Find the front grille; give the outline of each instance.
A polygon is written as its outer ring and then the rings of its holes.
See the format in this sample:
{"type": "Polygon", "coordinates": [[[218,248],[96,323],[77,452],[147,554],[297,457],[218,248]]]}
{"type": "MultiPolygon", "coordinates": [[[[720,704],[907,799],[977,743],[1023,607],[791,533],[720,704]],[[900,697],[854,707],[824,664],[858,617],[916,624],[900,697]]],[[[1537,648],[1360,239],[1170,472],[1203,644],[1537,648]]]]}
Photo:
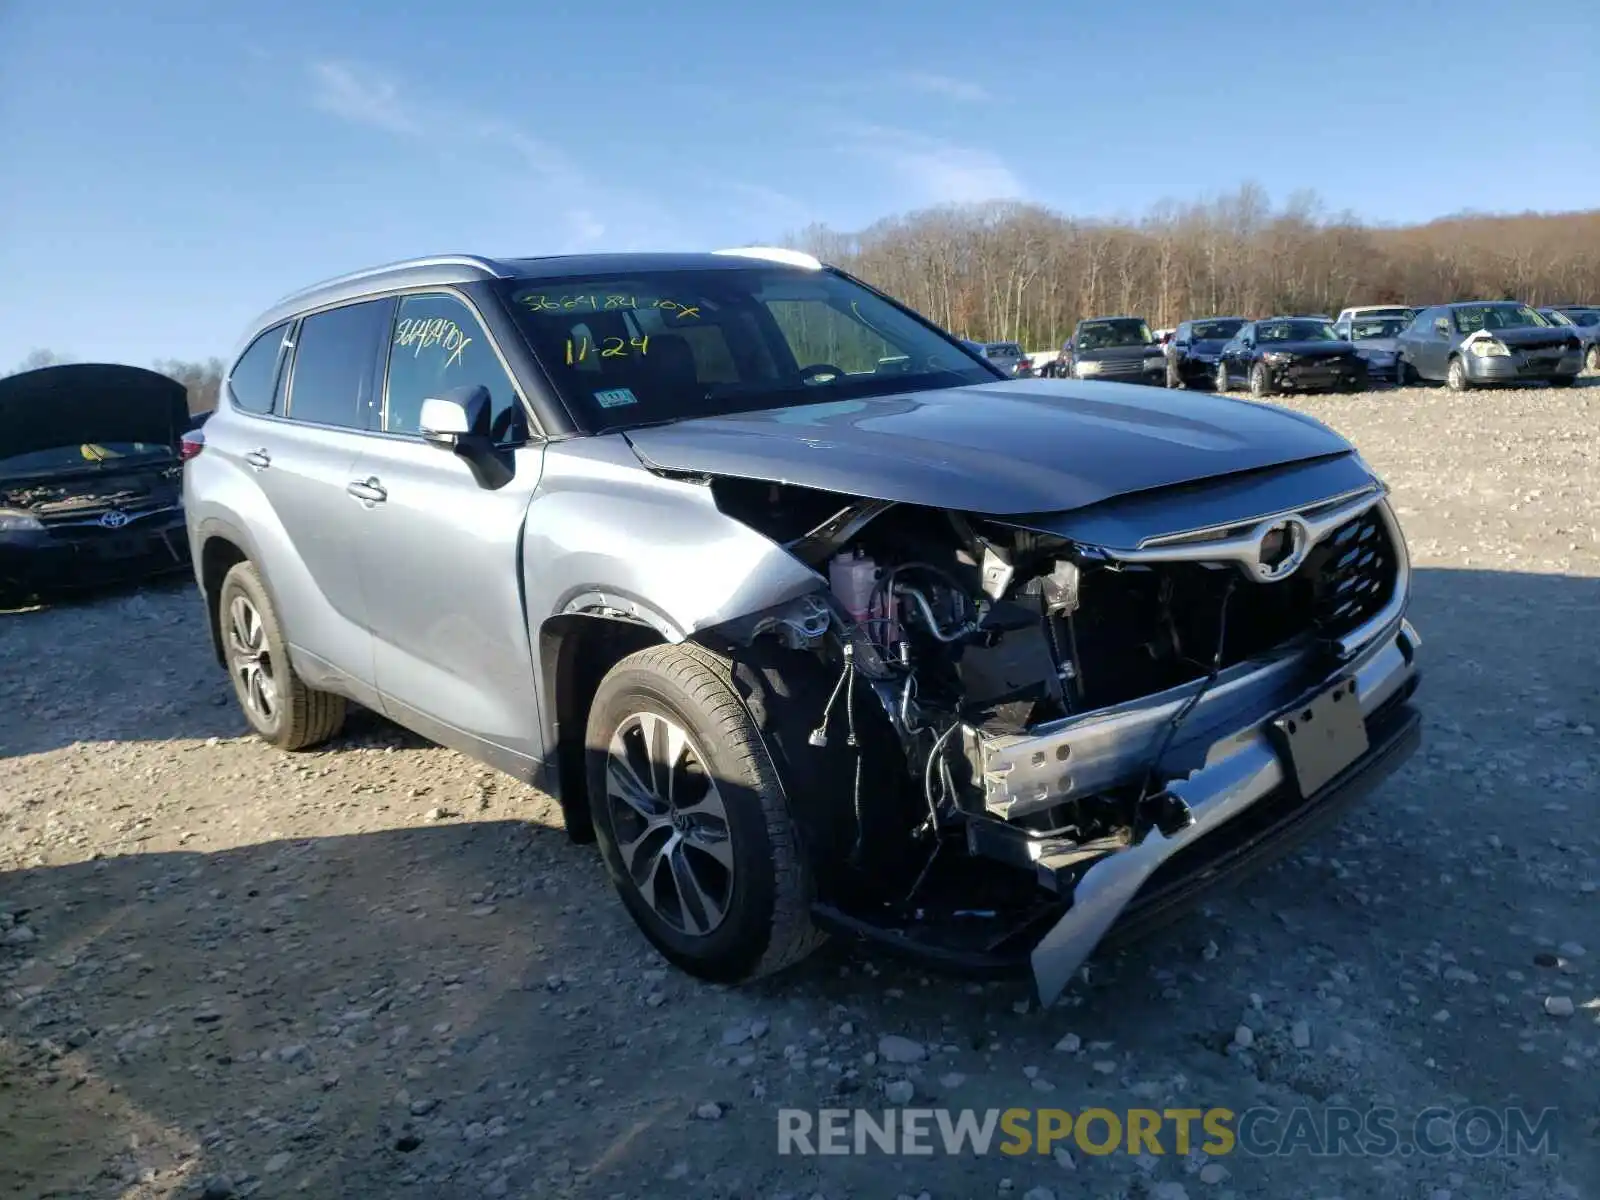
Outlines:
{"type": "Polygon", "coordinates": [[[1312,580],[1314,621],[1320,633],[1337,637],[1349,633],[1377,614],[1391,600],[1398,575],[1398,560],[1379,509],[1374,507],[1338,528],[1315,548],[1302,570],[1312,580]]]}

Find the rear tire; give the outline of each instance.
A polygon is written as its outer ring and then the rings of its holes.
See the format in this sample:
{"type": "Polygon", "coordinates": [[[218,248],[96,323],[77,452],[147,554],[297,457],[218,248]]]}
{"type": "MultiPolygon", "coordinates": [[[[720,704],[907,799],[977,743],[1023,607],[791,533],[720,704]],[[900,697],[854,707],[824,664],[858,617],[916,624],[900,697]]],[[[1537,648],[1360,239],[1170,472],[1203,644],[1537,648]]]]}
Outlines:
{"type": "Polygon", "coordinates": [[[227,665],[241,709],[257,737],[283,750],[294,751],[316,746],[334,736],[343,725],[347,705],[343,696],[310,688],[299,678],[289,659],[287,643],[272,604],[255,566],[248,561],[237,563],[224,578],[217,595],[217,615],[227,665]]]}
{"type": "Polygon", "coordinates": [[[1272,394],[1273,389],[1270,377],[1264,364],[1257,361],[1251,368],[1249,375],[1249,384],[1251,396],[1256,399],[1262,399],[1272,394]]]}
{"type": "Polygon", "coordinates": [[[1447,368],[1446,383],[1449,390],[1456,392],[1466,392],[1471,386],[1471,382],[1467,375],[1466,369],[1463,361],[1459,355],[1451,355],[1447,368]]]}
{"type": "Polygon", "coordinates": [[[587,783],[597,840],[618,895],[645,936],[668,960],[691,974],[716,982],[739,982],[776,972],[805,958],[826,939],[809,918],[814,886],[804,847],[767,745],[733,683],[731,660],[695,644],[651,646],[622,660],[602,680],[591,707],[587,730],[587,783]]]}

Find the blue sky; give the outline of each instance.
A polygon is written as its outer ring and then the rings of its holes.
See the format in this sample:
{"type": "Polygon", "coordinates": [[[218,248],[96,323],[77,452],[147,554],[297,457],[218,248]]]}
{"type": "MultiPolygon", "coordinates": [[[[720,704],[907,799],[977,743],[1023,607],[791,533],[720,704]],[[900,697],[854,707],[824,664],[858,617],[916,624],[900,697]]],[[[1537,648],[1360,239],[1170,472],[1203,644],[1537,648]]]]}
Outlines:
{"type": "Polygon", "coordinates": [[[696,248],[774,238],[814,220],[854,229],[888,214],[943,202],[1019,197],[1083,216],[1138,215],[1162,199],[1202,199],[1254,179],[1277,201],[1303,187],[1372,221],[1412,221],[1461,210],[1558,210],[1600,205],[1600,3],[1519,5],[1500,0],[1389,0],[1280,5],[1236,0],[1148,0],[1140,5],[1018,0],[983,17],[971,3],[854,1],[614,3],[341,3],[154,0],[133,4],[0,0],[0,273],[10,294],[0,332],[0,368],[43,346],[81,358],[138,362],[229,353],[249,317],[283,293],[348,268],[440,249],[525,254],[604,248],[696,248]]]}

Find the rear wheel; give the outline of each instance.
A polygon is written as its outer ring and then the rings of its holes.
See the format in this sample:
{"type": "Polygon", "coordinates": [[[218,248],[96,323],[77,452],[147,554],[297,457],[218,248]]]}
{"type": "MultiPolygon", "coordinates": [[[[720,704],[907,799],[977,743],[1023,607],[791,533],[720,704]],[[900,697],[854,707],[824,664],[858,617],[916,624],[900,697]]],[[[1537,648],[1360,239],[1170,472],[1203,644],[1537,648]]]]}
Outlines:
{"type": "Polygon", "coordinates": [[[227,573],[218,591],[217,610],[225,658],[239,704],[254,732],[266,742],[285,750],[299,750],[325,742],[343,726],[347,702],[340,696],[311,688],[300,679],[289,660],[285,638],[269,596],[253,563],[239,562],[227,573]]]}
{"type": "Polygon", "coordinates": [[[1446,384],[1451,391],[1463,392],[1469,389],[1471,385],[1463,360],[1457,355],[1452,355],[1447,366],[1446,384]]]}
{"type": "Polygon", "coordinates": [[[1249,382],[1250,392],[1253,398],[1260,399],[1272,394],[1273,389],[1271,379],[1266,367],[1263,363],[1257,362],[1251,368],[1249,375],[1249,382]]]}
{"type": "Polygon", "coordinates": [[[623,659],[601,682],[590,711],[587,732],[587,783],[596,834],[609,873],[625,907],[646,936],[666,958],[690,973],[715,981],[736,982],[772,973],[805,958],[824,939],[811,923],[812,876],[773,761],[747,707],[732,685],[732,662],[698,645],[653,646],[623,659]]]}

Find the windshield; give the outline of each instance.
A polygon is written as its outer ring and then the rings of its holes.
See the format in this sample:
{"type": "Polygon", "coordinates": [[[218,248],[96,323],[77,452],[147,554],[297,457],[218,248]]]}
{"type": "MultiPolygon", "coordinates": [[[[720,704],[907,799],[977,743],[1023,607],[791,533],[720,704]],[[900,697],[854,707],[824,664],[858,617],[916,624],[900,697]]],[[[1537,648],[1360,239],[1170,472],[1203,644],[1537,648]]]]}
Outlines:
{"type": "Polygon", "coordinates": [[[796,405],[842,401],[903,391],[995,382],[996,370],[974,360],[960,345],[855,282],[830,272],[756,267],[606,275],[601,277],[515,280],[505,285],[511,311],[568,409],[590,432],[796,405]]]}
{"type": "Polygon", "coordinates": [[[1148,324],[1136,317],[1086,323],[1080,327],[1077,342],[1078,350],[1092,350],[1154,344],[1154,338],[1148,324]]]}
{"type": "Polygon", "coordinates": [[[1338,341],[1331,327],[1327,322],[1311,319],[1287,319],[1259,322],[1256,327],[1258,342],[1338,341]]]}
{"type": "Polygon", "coordinates": [[[988,355],[992,357],[996,356],[1003,357],[1021,357],[1023,353],[1019,344],[1013,343],[991,343],[986,348],[988,355]]]}
{"type": "Polygon", "coordinates": [[[1352,321],[1350,336],[1352,340],[1385,338],[1397,337],[1410,321],[1402,317],[1383,317],[1375,319],[1359,318],[1352,321]]]}
{"type": "Polygon", "coordinates": [[[1455,319],[1458,327],[1462,333],[1469,334],[1482,330],[1495,330],[1547,326],[1551,323],[1527,306],[1514,304],[1462,305],[1455,310],[1455,319]]]}
{"type": "Polygon", "coordinates": [[[0,476],[13,478],[103,466],[107,468],[126,465],[129,460],[142,460],[174,457],[171,447],[160,443],[87,443],[36,450],[7,456],[0,452],[0,476]]]}
{"type": "Polygon", "coordinates": [[[1193,340],[1204,341],[1212,340],[1225,341],[1231,339],[1245,323],[1241,319],[1224,319],[1226,320],[1201,321],[1191,324],[1193,340]]]}

